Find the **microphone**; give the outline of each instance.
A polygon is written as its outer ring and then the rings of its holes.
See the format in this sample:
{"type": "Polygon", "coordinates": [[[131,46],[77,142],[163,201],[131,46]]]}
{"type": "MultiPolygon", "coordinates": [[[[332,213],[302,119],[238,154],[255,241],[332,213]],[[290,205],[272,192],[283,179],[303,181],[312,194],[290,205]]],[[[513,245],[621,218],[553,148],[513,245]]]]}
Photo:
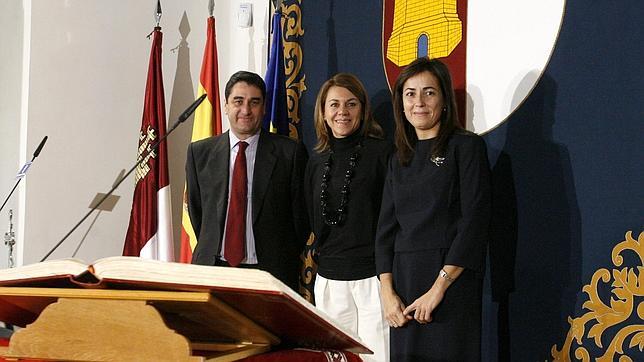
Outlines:
{"type": "Polygon", "coordinates": [[[207,96],[205,93],[194,101],[178,118],[172,127],[158,141],[148,148],[145,151],[138,159],[129,171],[122,177],[118,181],[114,183],[112,187],[77,223],[40,261],[41,262],[45,261],[93,212],[99,207],[140,164],[145,160],[147,160],[148,156],[151,152],[156,151],[161,142],[162,142],[183,122],[191,115],[207,96]]]}
{"type": "Polygon", "coordinates": [[[185,121],[186,119],[190,117],[190,116],[203,101],[207,96],[207,94],[205,93],[202,95],[191,104],[178,118],[177,123],[181,123],[185,121]]]}
{"type": "Polygon", "coordinates": [[[48,136],[45,136],[42,140],[37,148],[34,152],[32,161],[37,157],[38,157],[44,146],[48,138],[48,136]]]}
{"type": "Polygon", "coordinates": [[[19,184],[22,179],[26,174],[31,165],[37,156],[38,157],[44,146],[49,136],[45,136],[42,140],[39,145],[34,152],[31,160],[23,165],[16,176],[17,180],[14,186],[3,202],[2,206],[0,206],[0,212],[4,208],[8,201],[11,196],[19,184]]]}

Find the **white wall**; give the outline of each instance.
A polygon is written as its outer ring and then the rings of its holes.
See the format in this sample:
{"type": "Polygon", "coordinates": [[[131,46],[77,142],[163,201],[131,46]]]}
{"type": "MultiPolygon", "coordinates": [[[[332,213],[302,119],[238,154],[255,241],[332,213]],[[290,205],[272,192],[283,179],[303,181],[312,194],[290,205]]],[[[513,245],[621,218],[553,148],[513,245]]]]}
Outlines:
{"type": "MultiPolygon", "coordinates": [[[[23,25],[23,6],[20,1],[6,0],[0,0],[0,43],[2,47],[0,63],[0,196],[0,206],[16,182],[14,177],[19,167],[20,121],[20,105],[21,89],[23,25]]],[[[18,213],[18,194],[17,189],[14,196],[10,199],[0,214],[0,236],[4,236],[9,227],[8,213],[10,209],[14,210],[14,227],[17,227],[18,213]]],[[[8,248],[4,247],[4,240],[0,244],[0,268],[7,267],[8,248]]]]}
{"type": "MultiPolygon", "coordinates": [[[[43,0],[0,0],[0,30],[3,47],[0,70],[2,91],[0,127],[2,137],[11,141],[1,146],[0,194],[7,193],[19,163],[31,154],[44,135],[50,136],[47,144],[26,178],[20,194],[11,201],[23,216],[17,231],[19,261],[26,264],[38,261],[88,210],[88,205],[97,192],[107,192],[121,169],[129,169],[135,160],[151,41],[146,37],[154,27],[155,1],[43,0]],[[19,94],[20,85],[27,95],[23,101],[13,93],[6,97],[8,89],[19,94]],[[25,116],[19,126],[13,124],[22,111],[25,116]],[[28,46],[23,54],[23,39],[28,46]],[[29,70],[21,76],[21,68],[29,70]]],[[[172,124],[178,115],[195,97],[206,33],[207,0],[163,0],[162,4],[163,52],[163,69],[168,123],[172,124]]],[[[266,62],[268,1],[252,1],[255,15],[253,29],[238,29],[235,24],[237,1],[217,0],[215,6],[221,89],[230,75],[239,69],[249,69],[263,75],[266,62]]],[[[130,176],[114,194],[122,196],[113,211],[92,215],[50,258],[70,257],[80,242],[84,240],[77,257],[90,261],[105,256],[121,254],[130,212],[134,180],[130,176]]],[[[192,123],[183,125],[169,140],[169,156],[175,227],[175,245],[179,244],[180,203],[184,180],[183,167],[192,123]]],[[[6,209],[0,213],[0,231],[6,224],[6,209]]],[[[6,258],[0,253],[0,268],[6,265],[6,258]]]]}

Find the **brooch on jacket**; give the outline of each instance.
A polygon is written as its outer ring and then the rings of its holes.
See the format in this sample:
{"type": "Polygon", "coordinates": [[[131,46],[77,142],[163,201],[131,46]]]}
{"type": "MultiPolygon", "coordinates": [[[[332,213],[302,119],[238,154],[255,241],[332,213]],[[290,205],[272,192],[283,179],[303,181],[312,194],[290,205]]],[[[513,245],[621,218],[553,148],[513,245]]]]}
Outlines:
{"type": "Polygon", "coordinates": [[[439,167],[439,166],[443,165],[445,161],[445,157],[433,156],[430,159],[435,165],[439,167]]]}

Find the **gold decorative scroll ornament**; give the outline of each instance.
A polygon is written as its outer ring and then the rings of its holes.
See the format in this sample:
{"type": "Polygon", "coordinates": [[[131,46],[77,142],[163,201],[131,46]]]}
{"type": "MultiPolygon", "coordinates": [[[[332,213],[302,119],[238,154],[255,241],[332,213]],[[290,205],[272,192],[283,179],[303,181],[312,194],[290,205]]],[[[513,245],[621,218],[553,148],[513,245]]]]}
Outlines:
{"type": "Polygon", "coordinates": [[[555,361],[571,361],[570,353],[575,345],[574,356],[576,360],[587,361],[615,361],[624,362],[638,360],[642,360],[644,345],[644,305],[641,300],[644,295],[644,232],[640,233],[637,241],[633,238],[631,230],[625,234],[625,240],[617,244],[612,251],[612,261],[615,268],[610,270],[603,268],[599,269],[593,274],[590,284],[584,286],[582,290],[587,294],[589,299],[581,307],[588,312],[576,318],[568,317],[570,328],[560,350],[555,344],[550,351],[555,361]],[[607,305],[599,296],[598,290],[601,281],[604,286],[610,282],[611,292],[610,300],[607,305]],[[631,267],[623,265],[625,260],[623,255],[626,251],[639,259],[639,264],[631,267]],[[592,346],[591,351],[599,350],[601,354],[593,357],[586,346],[592,346]]]}
{"type": "Polygon", "coordinates": [[[289,137],[299,139],[298,131],[296,127],[300,122],[299,109],[299,103],[302,93],[307,89],[305,83],[305,75],[300,73],[303,61],[303,54],[302,49],[298,41],[300,37],[304,35],[304,31],[302,27],[302,21],[301,0],[297,0],[290,4],[281,4],[281,10],[283,15],[281,21],[284,50],[284,61],[286,81],[286,87],[288,115],[291,121],[289,124],[289,137]]]}
{"type": "MultiPolygon", "coordinates": [[[[297,126],[301,120],[299,113],[299,102],[303,92],[307,89],[305,83],[305,74],[301,73],[303,61],[303,52],[299,42],[300,37],[304,35],[302,24],[301,0],[295,0],[286,5],[285,1],[280,8],[283,15],[281,19],[282,32],[284,48],[284,61],[286,81],[287,108],[290,121],[289,126],[289,136],[295,139],[299,139],[297,126]]],[[[311,248],[314,240],[313,234],[311,233],[304,250],[300,257],[302,262],[301,275],[301,284],[299,290],[300,294],[307,300],[313,304],[314,298],[312,292],[314,279],[317,269],[313,257],[314,250],[311,248]]]]}

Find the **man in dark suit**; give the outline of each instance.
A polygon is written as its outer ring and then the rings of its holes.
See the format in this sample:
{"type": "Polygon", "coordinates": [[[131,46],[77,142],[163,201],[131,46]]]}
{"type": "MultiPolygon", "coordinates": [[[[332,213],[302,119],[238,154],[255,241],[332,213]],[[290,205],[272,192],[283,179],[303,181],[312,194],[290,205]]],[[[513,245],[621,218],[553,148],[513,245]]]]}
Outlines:
{"type": "Polygon", "coordinates": [[[302,187],[303,173],[307,159],[306,151],[301,143],[284,136],[272,134],[261,130],[261,124],[264,114],[265,84],[257,74],[241,71],[231,77],[225,88],[225,112],[230,122],[230,130],[221,135],[205,139],[191,144],[187,151],[186,175],[189,215],[198,241],[193,254],[192,264],[248,267],[261,269],[269,272],[293,289],[297,290],[300,264],[299,257],[309,233],[307,216],[303,202],[302,187]]]}

